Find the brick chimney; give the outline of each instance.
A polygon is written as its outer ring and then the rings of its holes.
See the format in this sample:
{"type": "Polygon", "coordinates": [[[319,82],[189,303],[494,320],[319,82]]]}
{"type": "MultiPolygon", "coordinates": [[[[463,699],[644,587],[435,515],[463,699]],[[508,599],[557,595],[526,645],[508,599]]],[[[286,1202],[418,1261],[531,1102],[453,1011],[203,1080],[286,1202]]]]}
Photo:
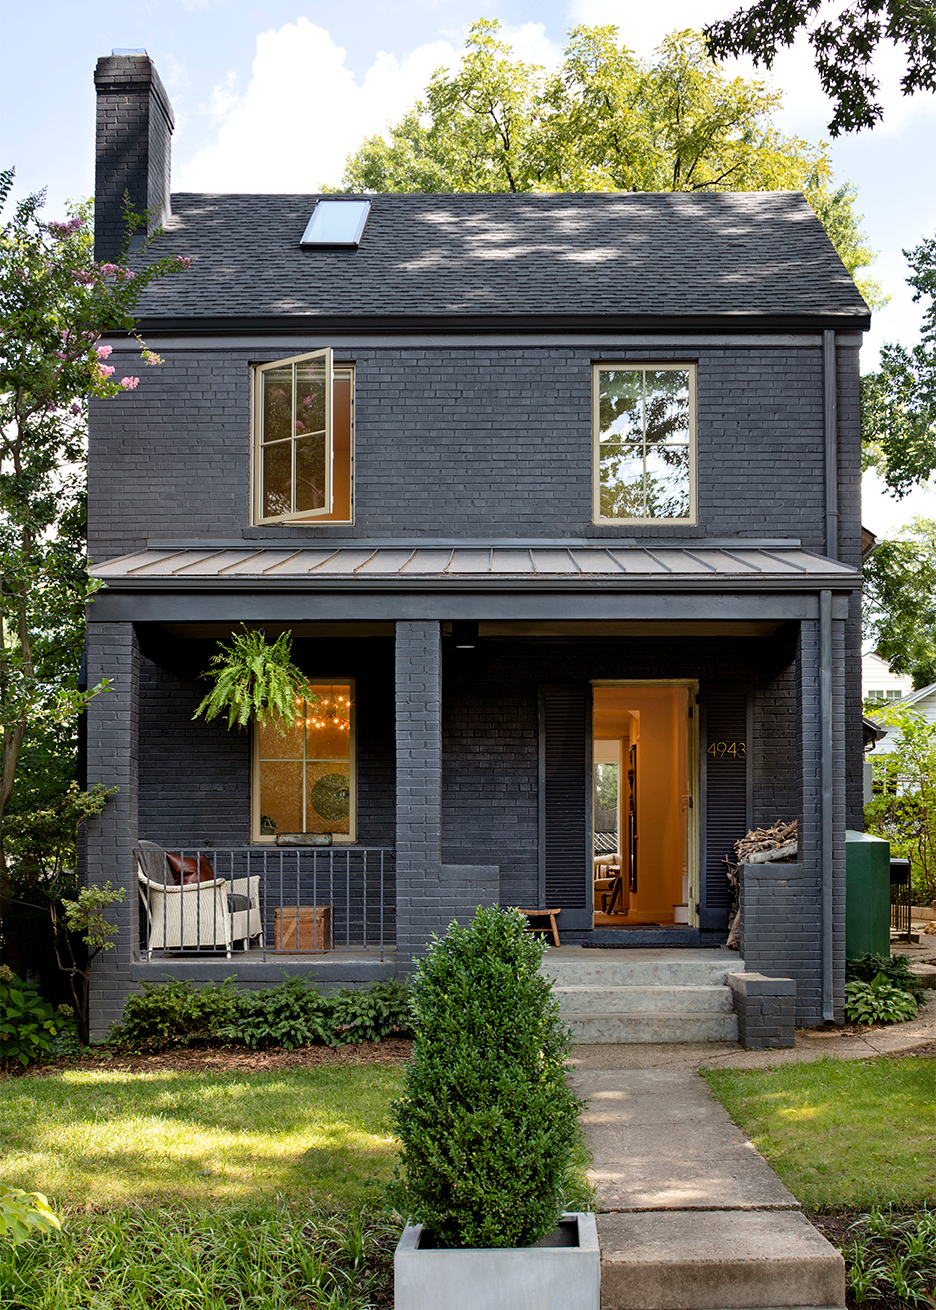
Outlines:
{"type": "MultiPolygon", "coordinates": [[[[135,212],[150,211],[149,232],[160,226],[170,214],[170,153],[174,118],[171,105],[154,66],[145,51],[114,51],[111,56],[99,58],[95,71],[97,102],[95,201],[95,259],[111,261],[117,258],[124,235],[123,206],[126,192],[135,212]]],[[[133,245],[138,246],[143,239],[138,229],[133,245]]]]}

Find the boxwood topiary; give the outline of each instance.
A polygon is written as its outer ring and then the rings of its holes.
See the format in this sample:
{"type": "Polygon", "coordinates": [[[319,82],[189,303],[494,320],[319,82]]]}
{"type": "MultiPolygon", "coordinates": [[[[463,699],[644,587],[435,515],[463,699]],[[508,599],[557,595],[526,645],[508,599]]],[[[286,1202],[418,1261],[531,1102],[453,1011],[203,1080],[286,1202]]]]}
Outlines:
{"type": "Polygon", "coordinates": [[[551,992],[551,982],[538,973],[545,945],[526,931],[526,921],[517,911],[481,908],[468,928],[453,924],[443,939],[436,939],[417,969],[413,992],[414,1054],[407,1071],[403,1098],[392,1107],[393,1123],[402,1143],[400,1164],[390,1190],[391,1203],[414,1221],[423,1223],[444,1246],[505,1247],[531,1245],[556,1226],[579,1147],[579,1102],[564,1081],[564,1061],[571,1039],[551,992]]]}

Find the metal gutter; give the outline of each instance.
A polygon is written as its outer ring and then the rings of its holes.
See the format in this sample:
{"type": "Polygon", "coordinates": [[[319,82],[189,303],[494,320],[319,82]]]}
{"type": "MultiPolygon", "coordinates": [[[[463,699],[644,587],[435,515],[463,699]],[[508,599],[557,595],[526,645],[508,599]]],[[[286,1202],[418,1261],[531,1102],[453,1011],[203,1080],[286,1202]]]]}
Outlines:
{"type": "Polygon", "coordinates": [[[824,443],[826,558],[838,559],[839,525],[838,486],[838,452],[836,334],[834,330],[824,330],[823,335],[823,393],[824,415],[824,443]]]}
{"type": "Polygon", "coordinates": [[[833,961],[833,840],[834,836],[833,733],[833,656],[832,633],[832,593],[825,589],[820,592],[819,620],[820,666],[819,708],[820,730],[820,782],[821,786],[820,819],[821,922],[822,926],[822,1012],[824,1021],[834,1023],[833,961]]]}
{"type": "Polygon", "coordinates": [[[604,592],[624,594],[646,591],[676,596],[681,593],[728,593],[752,591],[814,594],[823,587],[849,594],[861,588],[861,576],[858,572],[841,577],[818,574],[808,582],[801,575],[781,578],[760,574],[674,578],[672,574],[644,576],[614,575],[610,578],[569,573],[551,577],[511,576],[485,574],[477,577],[425,575],[356,578],[307,575],[278,578],[257,574],[228,578],[181,575],[104,577],[107,590],[158,591],[244,591],[339,592],[358,595],[369,592],[555,592],[582,595],[604,592]]]}

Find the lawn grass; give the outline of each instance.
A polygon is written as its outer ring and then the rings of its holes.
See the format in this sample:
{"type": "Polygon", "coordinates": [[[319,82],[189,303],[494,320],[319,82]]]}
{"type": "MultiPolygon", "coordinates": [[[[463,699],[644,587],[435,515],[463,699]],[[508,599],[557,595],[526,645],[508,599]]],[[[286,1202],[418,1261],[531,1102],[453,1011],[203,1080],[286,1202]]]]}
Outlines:
{"type": "Polygon", "coordinates": [[[172,1201],[211,1205],[284,1196],[346,1205],[379,1198],[394,1166],[397,1148],[388,1123],[388,1105],[401,1091],[404,1070],[397,1065],[368,1064],[294,1069],[243,1074],[195,1071],[138,1073],[79,1068],[43,1077],[7,1079],[0,1084],[0,1182],[46,1193],[54,1205],[66,1212],[172,1201]]]}
{"type": "Polygon", "coordinates": [[[934,1111],[936,1060],[923,1058],[858,1060],[823,1059],[813,1063],[791,1064],[764,1070],[709,1069],[703,1072],[710,1088],[797,1198],[807,1209],[861,1211],[884,1205],[907,1210],[932,1198],[936,1184],[936,1115],[934,1111]]]}

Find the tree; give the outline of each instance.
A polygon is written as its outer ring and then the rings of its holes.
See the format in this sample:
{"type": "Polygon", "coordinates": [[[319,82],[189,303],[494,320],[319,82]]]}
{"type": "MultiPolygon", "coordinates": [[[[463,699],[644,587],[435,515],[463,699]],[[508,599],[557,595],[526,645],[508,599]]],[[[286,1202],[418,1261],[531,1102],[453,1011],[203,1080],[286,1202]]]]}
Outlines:
{"type": "Polygon", "coordinates": [[[829,0],[760,0],[747,9],[740,9],[729,19],[706,26],[703,31],[712,55],[718,59],[746,54],[770,69],[781,46],[790,46],[801,30],[807,30],[822,88],[835,105],[829,128],[831,135],[873,127],[884,115],[876,98],[880,83],[870,70],[870,62],[882,39],[906,47],[906,70],[900,82],[904,96],[922,89],[936,90],[936,10],[931,0],[849,0],[843,5],[832,5],[829,0]],[[824,8],[830,16],[816,21],[824,8]]]}
{"type": "Polygon", "coordinates": [[[936,682],[936,521],[918,517],[897,537],[880,542],[864,566],[864,635],[894,672],[912,675],[917,688],[936,682]]]}
{"type": "MultiPolygon", "coordinates": [[[[108,332],[133,330],[133,309],[148,284],[188,266],[187,258],[152,259],[149,238],[138,253],[139,267],[131,271],[126,262],[133,234],[146,218],[127,211],[127,235],[119,262],[94,262],[89,203],[77,206],[65,223],[41,220],[42,195],[33,195],[20,202],[0,230],[0,731],[3,737],[0,776],[0,862],[3,858],[3,821],[14,790],[25,746],[54,763],[57,747],[71,739],[75,721],[89,698],[104,689],[105,684],[79,692],[76,678],[85,600],[96,589],[86,573],[84,543],[84,440],[87,397],[110,398],[136,389],[138,377],[117,378],[107,360],[113,348],[100,340],[108,332]]],[[[5,207],[13,182],[13,169],[0,173],[0,210],[5,207]]],[[[144,363],[162,362],[143,348],[144,363]]]]}
{"type": "MultiPolygon", "coordinates": [[[[348,160],[342,186],[349,191],[436,192],[803,190],[851,274],[874,260],[853,209],[854,189],[834,184],[827,147],[782,135],[771,123],[781,96],[760,81],[726,77],[709,57],[700,34],[686,30],[667,36],[651,62],[641,60],[619,43],[615,26],[573,28],[562,66],[554,74],[514,58],[511,47],[498,37],[499,23],[483,19],[472,26],[460,67],[435,72],[421,100],[384,136],[370,136],[348,160]]],[[[869,303],[883,304],[880,288],[874,282],[859,283],[869,303]]]]}
{"type": "Polygon", "coordinates": [[[899,729],[890,753],[872,756],[875,796],[864,809],[867,830],[886,839],[891,843],[891,855],[910,859],[914,895],[924,904],[936,899],[936,724],[928,722],[923,714],[897,702],[874,712],[874,718],[899,729]]]}
{"type": "Polygon", "coordinates": [[[935,237],[904,253],[914,272],[907,280],[914,289],[914,301],[928,299],[929,303],[924,312],[920,342],[911,347],[888,343],[882,346],[878,370],[862,377],[862,439],[863,467],[876,469],[893,495],[901,499],[914,485],[926,482],[936,470],[936,241],[935,237]]]}

